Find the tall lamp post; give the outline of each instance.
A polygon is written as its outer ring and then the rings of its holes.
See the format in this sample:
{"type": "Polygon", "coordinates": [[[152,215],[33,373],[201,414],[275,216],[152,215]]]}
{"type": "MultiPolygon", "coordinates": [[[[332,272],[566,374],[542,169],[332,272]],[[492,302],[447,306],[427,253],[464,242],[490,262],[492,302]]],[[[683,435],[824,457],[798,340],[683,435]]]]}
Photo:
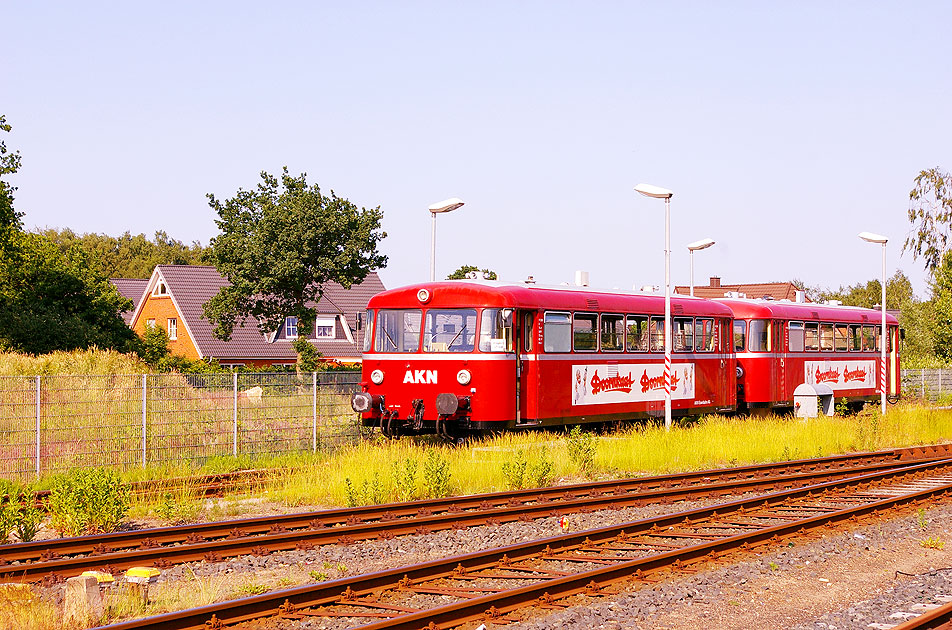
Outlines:
{"type": "Polygon", "coordinates": [[[635,191],[648,197],[665,199],[665,308],[664,341],[665,361],[664,372],[665,408],[665,428],[670,431],[672,422],[671,387],[671,351],[672,347],[671,330],[671,298],[670,275],[670,199],[673,195],[672,191],[659,187],[643,183],[635,186],[635,191]]]}
{"type": "Polygon", "coordinates": [[[687,248],[689,249],[690,253],[690,296],[694,297],[694,268],[693,255],[695,251],[705,249],[715,244],[714,240],[707,238],[688,244],[687,248]]]}
{"type": "Polygon", "coordinates": [[[886,315],[886,245],[888,238],[884,236],[868,232],[862,232],[857,236],[865,241],[882,245],[882,285],[881,308],[881,332],[880,339],[881,353],[880,378],[881,400],[881,412],[884,416],[886,412],[886,358],[887,338],[886,315]]]}
{"type": "Polygon", "coordinates": [[[433,204],[428,207],[428,210],[431,214],[432,220],[431,243],[430,280],[431,282],[435,281],[435,266],[436,244],[436,220],[437,214],[450,212],[464,205],[464,202],[458,198],[451,198],[433,204]]]}

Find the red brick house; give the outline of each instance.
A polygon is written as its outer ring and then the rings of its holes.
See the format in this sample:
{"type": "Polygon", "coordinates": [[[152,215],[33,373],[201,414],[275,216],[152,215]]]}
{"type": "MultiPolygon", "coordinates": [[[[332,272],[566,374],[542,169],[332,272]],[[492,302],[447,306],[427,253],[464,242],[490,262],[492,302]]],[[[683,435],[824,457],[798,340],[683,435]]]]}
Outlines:
{"type": "MultiPolygon", "coordinates": [[[[694,293],[695,297],[710,298],[722,298],[728,293],[735,293],[742,294],[751,299],[767,298],[768,299],[796,301],[798,288],[790,282],[731,284],[722,284],[720,277],[711,277],[708,285],[694,285],[694,293]]],[[[675,286],[674,293],[684,295],[690,295],[690,286],[675,286]]]]}
{"type": "MultiPolygon", "coordinates": [[[[264,336],[258,331],[256,319],[249,318],[241,325],[236,326],[228,343],[213,336],[213,326],[202,315],[202,306],[228,283],[213,266],[158,265],[148,281],[129,324],[141,336],[148,325],[162,326],[169,336],[169,347],[172,353],[192,359],[217,359],[223,366],[248,366],[289,365],[295,363],[297,356],[290,342],[300,336],[305,336],[305,331],[298,330],[296,318],[287,318],[280,330],[264,336]]],[[[370,298],[385,289],[378,275],[372,271],[363,281],[346,290],[336,283],[329,283],[317,307],[318,314],[314,329],[306,332],[306,337],[325,358],[341,362],[360,362],[363,330],[360,321],[370,298]]]]}

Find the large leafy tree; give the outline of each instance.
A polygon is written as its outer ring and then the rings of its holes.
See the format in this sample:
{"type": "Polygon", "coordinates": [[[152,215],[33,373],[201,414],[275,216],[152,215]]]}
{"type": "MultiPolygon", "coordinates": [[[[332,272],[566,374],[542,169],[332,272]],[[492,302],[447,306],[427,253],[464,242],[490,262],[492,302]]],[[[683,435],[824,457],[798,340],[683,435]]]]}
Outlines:
{"type": "Polygon", "coordinates": [[[480,270],[478,267],[470,265],[462,265],[462,266],[447,276],[447,279],[467,279],[470,272],[483,272],[485,279],[492,280],[497,280],[497,273],[487,268],[485,268],[480,270]]]}
{"type": "Polygon", "coordinates": [[[923,257],[925,268],[934,273],[943,262],[943,258],[949,247],[949,241],[952,234],[952,175],[943,171],[938,167],[921,171],[915,180],[915,186],[909,193],[910,202],[908,217],[912,226],[903,246],[903,251],[910,250],[914,258],[923,257]]]}
{"type": "MultiPolygon", "coordinates": [[[[22,213],[15,212],[13,204],[14,199],[13,192],[17,189],[8,182],[0,178],[0,256],[4,253],[5,247],[12,233],[19,231],[22,227],[21,221],[22,213]]],[[[20,157],[19,152],[8,152],[4,139],[0,136],[0,177],[12,175],[18,171],[20,164],[20,157]]],[[[4,115],[0,114],[0,132],[11,132],[11,126],[7,123],[4,115]]]]}
{"type": "Polygon", "coordinates": [[[377,252],[377,243],[387,235],[381,229],[381,208],[364,209],[335,194],[323,195],[316,184],[308,185],[305,174],[291,177],[286,166],[279,178],[262,171],[261,182],[252,190],[239,189],[235,196],[222,202],[210,193],[209,204],[219,217],[216,222],[222,233],[211,241],[210,258],[218,270],[230,283],[204,305],[204,315],[215,327],[215,336],[228,341],[234,329],[250,316],[256,319],[259,330],[264,334],[277,330],[288,316],[298,317],[300,331],[312,330],[316,318],[315,303],[320,299],[325,284],[334,280],[346,288],[364,279],[369,272],[386,265],[387,257],[377,252]]]}

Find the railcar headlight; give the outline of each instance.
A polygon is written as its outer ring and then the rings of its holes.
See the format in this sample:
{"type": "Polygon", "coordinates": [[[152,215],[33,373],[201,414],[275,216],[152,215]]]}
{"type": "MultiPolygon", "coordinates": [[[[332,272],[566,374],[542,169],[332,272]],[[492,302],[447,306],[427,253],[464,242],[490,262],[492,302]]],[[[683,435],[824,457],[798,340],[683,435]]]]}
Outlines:
{"type": "Polygon", "coordinates": [[[457,374],[457,381],[459,384],[464,386],[469,384],[471,381],[471,373],[466,369],[461,369],[457,374]]]}
{"type": "Polygon", "coordinates": [[[417,298],[420,302],[425,304],[430,300],[431,294],[427,289],[424,288],[419,290],[417,294],[417,298]]]}
{"type": "Polygon", "coordinates": [[[744,375],[744,370],[741,365],[737,365],[736,368],[736,377],[739,379],[743,377],[744,375]]]}
{"type": "Polygon", "coordinates": [[[383,382],[384,378],[384,374],[382,370],[376,369],[371,373],[370,378],[374,384],[379,385],[383,382]]]}

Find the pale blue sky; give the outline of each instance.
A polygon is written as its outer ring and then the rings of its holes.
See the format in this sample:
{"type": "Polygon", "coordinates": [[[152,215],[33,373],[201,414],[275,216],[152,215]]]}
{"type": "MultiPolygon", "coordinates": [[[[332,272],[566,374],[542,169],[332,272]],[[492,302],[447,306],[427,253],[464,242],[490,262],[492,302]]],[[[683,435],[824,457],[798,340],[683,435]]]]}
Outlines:
{"type": "Polygon", "coordinates": [[[165,230],[176,239],[206,243],[218,232],[204,193],[225,197],[257,184],[259,171],[279,172],[283,165],[364,207],[382,206],[389,266],[380,275],[391,288],[429,278],[430,203],[457,195],[467,205],[439,219],[437,274],[443,276],[463,263],[492,267],[506,280],[572,281],[575,269],[589,270],[593,286],[626,288],[663,282],[663,204],[632,191],[640,181],[672,189],[672,281],[688,283],[687,243],[709,236],[718,244],[695,255],[697,283],[718,274],[724,283],[802,280],[811,285],[835,286],[866,281],[880,275],[880,249],[855,237],[861,230],[889,235],[888,274],[901,267],[923,296],[927,289],[921,263],[899,253],[907,231],[908,193],[919,170],[939,166],[952,171],[952,3],[944,2],[544,2],[158,3],[3,3],[3,53],[0,65],[0,110],[15,128],[5,141],[24,156],[15,200],[29,227],[60,227],[114,235],[165,230]]]}

